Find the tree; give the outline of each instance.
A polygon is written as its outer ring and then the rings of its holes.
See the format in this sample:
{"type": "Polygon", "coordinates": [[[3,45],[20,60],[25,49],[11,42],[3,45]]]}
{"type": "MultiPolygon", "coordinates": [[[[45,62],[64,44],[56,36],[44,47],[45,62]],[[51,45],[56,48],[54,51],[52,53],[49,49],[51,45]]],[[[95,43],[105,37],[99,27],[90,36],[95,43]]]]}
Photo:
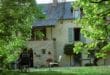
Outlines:
{"type": "Polygon", "coordinates": [[[34,0],[0,0],[0,63],[1,67],[4,67],[11,62],[17,59],[22,47],[25,46],[26,41],[29,40],[31,34],[31,30],[32,24],[35,19],[40,19],[41,16],[43,16],[42,12],[41,12],[39,7],[35,4],[34,0]]]}
{"type": "Polygon", "coordinates": [[[64,47],[64,54],[68,55],[69,57],[70,55],[70,67],[71,65],[71,59],[73,54],[74,56],[73,49],[74,45],[72,44],[66,44],[64,47]]]}
{"type": "MultiPolygon", "coordinates": [[[[110,39],[110,0],[76,0],[76,2],[74,4],[73,9],[75,9],[80,8],[81,10],[81,14],[82,14],[80,19],[76,20],[78,21],[76,22],[80,24],[82,29],[81,30],[81,31],[84,35],[85,37],[90,39],[91,42],[88,43],[81,48],[84,48],[79,50],[79,51],[84,50],[95,50],[95,54],[97,57],[98,58],[102,58],[107,56],[107,52],[109,52],[110,50],[110,41],[109,43],[110,39]]],[[[78,50],[76,49],[80,46],[76,45],[77,46],[73,49],[77,52],[78,50]]]]}

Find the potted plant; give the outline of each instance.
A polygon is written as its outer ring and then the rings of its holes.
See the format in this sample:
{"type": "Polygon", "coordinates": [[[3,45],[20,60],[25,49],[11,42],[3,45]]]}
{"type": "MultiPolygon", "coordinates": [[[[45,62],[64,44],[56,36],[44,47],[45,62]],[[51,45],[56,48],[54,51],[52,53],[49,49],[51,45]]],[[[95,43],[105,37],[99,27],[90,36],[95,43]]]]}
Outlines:
{"type": "Polygon", "coordinates": [[[71,58],[74,53],[73,50],[74,45],[72,44],[66,44],[64,47],[64,54],[68,55],[69,57],[70,55],[70,67],[71,65],[71,58]]]}

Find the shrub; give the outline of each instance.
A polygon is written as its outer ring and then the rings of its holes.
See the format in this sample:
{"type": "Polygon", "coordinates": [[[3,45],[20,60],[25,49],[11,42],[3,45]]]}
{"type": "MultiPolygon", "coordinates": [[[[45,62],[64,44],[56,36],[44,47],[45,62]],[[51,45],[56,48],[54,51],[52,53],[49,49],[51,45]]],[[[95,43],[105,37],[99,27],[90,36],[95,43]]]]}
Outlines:
{"type": "Polygon", "coordinates": [[[64,54],[69,55],[73,55],[74,53],[73,54],[73,49],[74,45],[72,44],[66,44],[64,47],[64,54]]]}

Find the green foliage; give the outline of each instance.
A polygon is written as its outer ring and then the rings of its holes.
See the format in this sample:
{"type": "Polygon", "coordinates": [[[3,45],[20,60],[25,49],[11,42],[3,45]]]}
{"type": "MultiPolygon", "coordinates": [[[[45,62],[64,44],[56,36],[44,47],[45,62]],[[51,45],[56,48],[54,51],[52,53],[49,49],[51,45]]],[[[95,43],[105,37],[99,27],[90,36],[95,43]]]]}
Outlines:
{"type": "Polygon", "coordinates": [[[3,68],[4,66],[4,65],[8,64],[13,61],[16,60],[19,54],[22,47],[24,47],[26,42],[30,37],[31,30],[32,24],[35,19],[39,19],[42,14],[42,13],[38,7],[35,3],[35,1],[33,0],[0,0],[0,64],[3,68]]]}
{"type": "MultiPolygon", "coordinates": [[[[96,53],[97,57],[101,57],[106,56],[106,54],[109,50],[110,52],[110,45],[109,47],[110,43],[109,41],[110,39],[110,22],[106,21],[108,20],[107,17],[110,17],[110,1],[108,0],[107,1],[103,0],[76,0],[76,3],[75,1],[73,8],[74,6],[74,9],[80,8],[84,9],[82,11],[81,17],[82,16],[81,18],[77,20],[77,24],[78,23],[80,24],[82,29],[81,30],[81,31],[84,35],[85,37],[90,39],[91,42],[87,43],[87,45],[83,46],[87,49],[85,50],[93,49],[91,50],[97,49],[99,50],[95,52],[98,52],[96,53]]],[[[76,52],[78,50],[79,51],[83,50],[83,47],[80,47],[80,44],[79,46],[77,45],[75,49],[76,52]]]]}
{"type": "Polygon", "coordinates": [[[79,41],[80,42],[75,42],[74,46],[75,46],[73,49],[76,54],[77,54],[83,51],[84,50],[84,46],[83,48],[84,44],[83,43],[79,41]]]}
{"type": "Polygon", "coordinates": [[[36,33],[36,38],[40,39],[44,39],[43,38],[45,35],[42,33],[44,32],[38,31],[36,33]]]}

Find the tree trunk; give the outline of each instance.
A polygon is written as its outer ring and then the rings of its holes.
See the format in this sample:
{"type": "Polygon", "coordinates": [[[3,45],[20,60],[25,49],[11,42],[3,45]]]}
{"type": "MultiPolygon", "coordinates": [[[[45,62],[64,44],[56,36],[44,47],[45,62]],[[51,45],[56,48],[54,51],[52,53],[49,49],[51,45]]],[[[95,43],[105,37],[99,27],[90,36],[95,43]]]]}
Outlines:
{"type": "Polygon", "coordinates": [[[71,65],[71,54],[70,56],[70,67],[71,65]]]}

